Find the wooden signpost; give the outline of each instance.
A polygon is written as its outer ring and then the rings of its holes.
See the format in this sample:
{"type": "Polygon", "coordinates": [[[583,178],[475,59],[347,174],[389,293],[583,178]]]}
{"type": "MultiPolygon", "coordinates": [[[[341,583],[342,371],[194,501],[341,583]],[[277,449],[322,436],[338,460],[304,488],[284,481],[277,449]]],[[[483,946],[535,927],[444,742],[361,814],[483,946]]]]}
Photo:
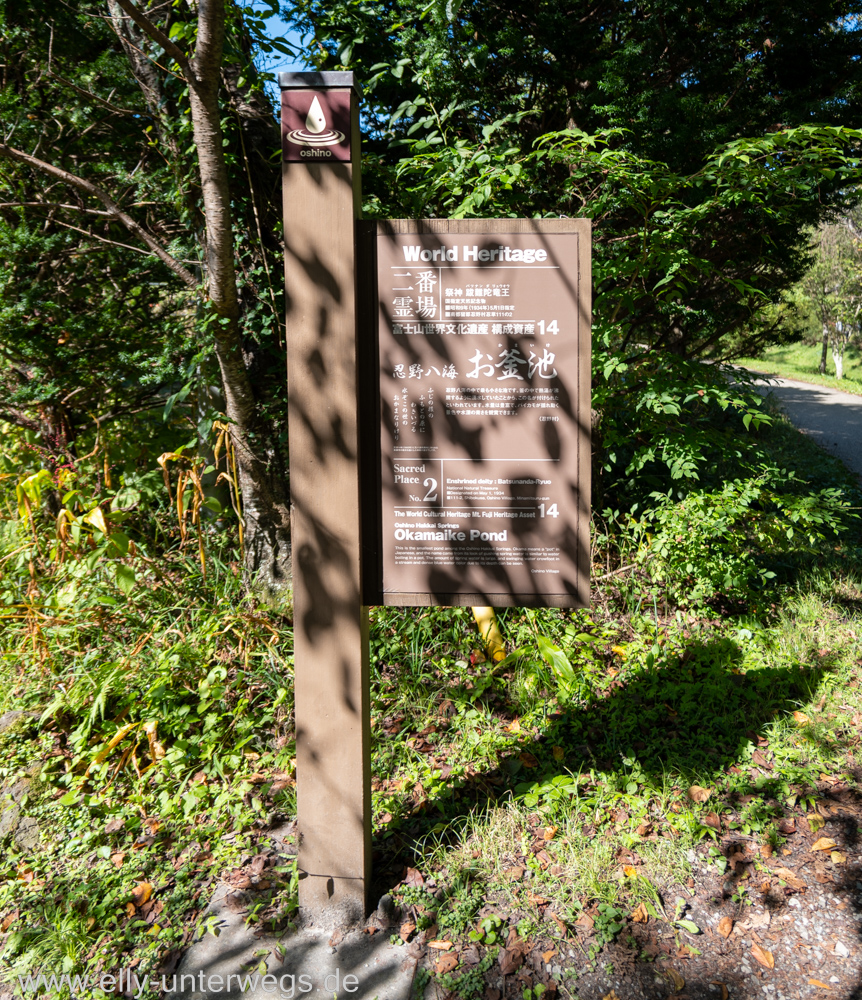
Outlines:
{"type": "Polygon", "coordinates": [[[290,472],[292,522],[300,908],[305,921],[329,926],[359,922],[367,912],[370,877],[370,742],[367,604],[507,605],[581,607],[589,601],[590,339],[590,232],[587,220],[442,220],[360,223],[358,97],[351,73],[281,74],[290,472]]]}
{"type": "Polygon", "coordinates": [[[281,74],[282,101],[283,177],[292,552],[293,558],[295,696],[297,754],[298,858],[301,912],[307,920],[334,925],[364,919],[370,871],[370,783],[367,610],[361,597],[359,455],[354,243],[360,184],[357,96],[351,73],[281,74]]]}

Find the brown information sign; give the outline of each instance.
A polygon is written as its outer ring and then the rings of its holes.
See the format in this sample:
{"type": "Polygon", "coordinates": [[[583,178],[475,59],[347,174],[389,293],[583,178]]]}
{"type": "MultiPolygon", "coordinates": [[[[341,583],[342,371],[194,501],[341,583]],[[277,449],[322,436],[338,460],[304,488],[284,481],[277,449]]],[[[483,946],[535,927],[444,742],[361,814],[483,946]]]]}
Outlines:
{"type": "Polygon", "coordinates": [[[590,325],[589,222],[585,220],[498,220],[478,222],[437,221],[380,223],[377,234],[378,323],[381,442],[381,601],[387,604],[452,604],[585,606],[589,599],[590,325]]]}

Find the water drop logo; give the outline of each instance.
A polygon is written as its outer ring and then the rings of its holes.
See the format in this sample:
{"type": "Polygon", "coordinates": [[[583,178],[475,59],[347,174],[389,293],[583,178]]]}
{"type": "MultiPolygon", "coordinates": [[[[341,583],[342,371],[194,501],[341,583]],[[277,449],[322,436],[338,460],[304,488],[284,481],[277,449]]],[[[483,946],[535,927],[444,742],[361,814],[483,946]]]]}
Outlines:
{"type": "Polygon", "coordinates": [[[314,96],[305,120],[305,128],[293,130],[287,133],[288,140],[296,144],[314,148],[341,144],[346,137],[343,132],[328,127],[323,109],[317,96],[314,96]]]}

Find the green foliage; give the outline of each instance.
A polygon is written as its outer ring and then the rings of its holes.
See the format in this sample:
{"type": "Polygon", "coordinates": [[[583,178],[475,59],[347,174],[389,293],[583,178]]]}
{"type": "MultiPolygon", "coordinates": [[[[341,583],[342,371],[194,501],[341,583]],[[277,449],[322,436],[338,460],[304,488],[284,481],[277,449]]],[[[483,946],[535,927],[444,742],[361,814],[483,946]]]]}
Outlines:
{"type": "Polygon", "coordinates": [[[442,989],[449,991],[461,1000],[479,1000],[486,992],[485,974],[491,969],[494,963],[495,953],[491,951],[474,967],[458,973],[447,973],[434,977],[436,981],[442,989]]]}
{"type": "Polygon", "coordinates": [[[718,491],[692,490],[679,501],[671,495],[652,494],[656,504],[646,511],[640,520],[633,519],[628,527],[637,562],[643,565],[651,580],[662,583],[666,593],[674,599],[699,603],[721,594],[737,599],[749,599],[776,576],[764,561],[786,551],[818,553],[825,545],[833,544],[857,517],[842,489],[830,488],[800,493],[780,492],[780,487],[794,486],[793,476],[772,469],[751,480],[728,482],[718,491]]]}
{"type": "MultiPolygon", "coordinates": [[[[65,464],[87,451],[92,435],[122,436],[129,428],[129,415],[161,412],[195,425],[201,440],[224,404],[217,390],[221,375],[214,361],[212,313],[203,293],[186,286],[95,199],[72,186],[51,184],[40,171],[6,159],[0,185],[0,384],[4,388],[0,417],[33,432],[51,465],[65,464]]],[[[78,2],[59,10],[40,2],[24,5],[11,0],[0,9],[0,31],[7,70],[0,93],[0,115],[11,131],[9,141],[102,188],[138,225],[187,269],[205,278],[203,205],[187,91],[179,77],[163,68],[162,56],[127,18],[96,17],[78,2]]],[[[227,4],[221,123],[232,194],[241,329],[257,395],[256,435],[268,438],[269,455],[278,455],[286,433],[286,404],[279,390],[283,381],[283,289],[273,276],[280,272],[280,213],[270,193],[278,175],[278,135],[262,76],[254,64],[285,43],[266,40],[263,12],[241,4],[227,4]]],[[[195,44],[196,12],[181,4],[149,13],[181,47],[195,44]]],[[[156,431],[148,461],[180,444],[176,437],[164,448],[156,431]]],[[[141,451],[148,444],[142,434],[133,444],[141,451]]]]}
{"type": "Polygon", "coordinates": [[[479,0],[449,7],[437,3],[301,0],[286,13],[306,34],[306,57],[320,69],[349,65],[367,86],[365,184],[368,212],[376,217],[480,217],[584,215],[594,220],[594,304],[602,352],[644,344],[684,356],[727,356],[782,335],[754,318],[805,272],[809,251],[804,230],[855,198],[859,137],[834,102],[839,89],[850,107],[860,100],[860,67],[839,79],[825,52],[851,52],[860,28],[850,13],[858,4],[783,5],[778,19],[751,5],[702,3],[695,12],[653,2],[633,19],[626,5],[597,8],[581,3],[538,3],[525,15],[520,5],[479,0]],[[812,61],[804,90],[796,87],[790,67],[803,50],[812,61]],[[824,27],[814,40],[811,16],[824,27]],[[752,41],[770,35],[766,47],[752,41]]]}
{"type": "Polygon", "coordinates": [[[487,945],[493,945],[497,943],[503,923],[500,917],[495,914],[490,914],[480,920],[476,929],[469,932],[468,937],[472,942],[480,942],[487,945]]]}
{"type": "Polygon", "coordinates": [[[590,945],[589,952],[590,958],[594,959],[604,946],[614,941],[625,925],[625,913],[620,909],[606,902],[599,902],[596,913],[593,918],[594,924],[595,942],[590,945]]]}
{"type": "Polygon", "coordinates": [[[810,337],[807,342],[782,345],[765,350],[759,358],[740,358],[741,363],[770,377],[775,376],[799,380],[816,385],[822,385],[855,395],[862,395],[862,351],[858,345],[849,344],[844,357],[844,376],[839,387],[837,383],[831,359],[827,359],[827,371],[821,375],[819,371],[819,363],[822,352],[821,346],[814,347],[810,337]]]}

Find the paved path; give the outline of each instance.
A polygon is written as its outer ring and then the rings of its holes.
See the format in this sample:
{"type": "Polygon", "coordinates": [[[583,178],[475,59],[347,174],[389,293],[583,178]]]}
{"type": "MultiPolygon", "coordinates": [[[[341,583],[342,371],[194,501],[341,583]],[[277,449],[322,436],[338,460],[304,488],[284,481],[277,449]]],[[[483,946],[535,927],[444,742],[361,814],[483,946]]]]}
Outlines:
{"type": "Polygon", "coordinates": [[[761,383],[759,390],[770,394],[778,400],[791,422],[825,449],[841,458],[846,466],[862,477],[862,397],[818,385],[780,378],[770,378],[768,382],[761,383]]]}

